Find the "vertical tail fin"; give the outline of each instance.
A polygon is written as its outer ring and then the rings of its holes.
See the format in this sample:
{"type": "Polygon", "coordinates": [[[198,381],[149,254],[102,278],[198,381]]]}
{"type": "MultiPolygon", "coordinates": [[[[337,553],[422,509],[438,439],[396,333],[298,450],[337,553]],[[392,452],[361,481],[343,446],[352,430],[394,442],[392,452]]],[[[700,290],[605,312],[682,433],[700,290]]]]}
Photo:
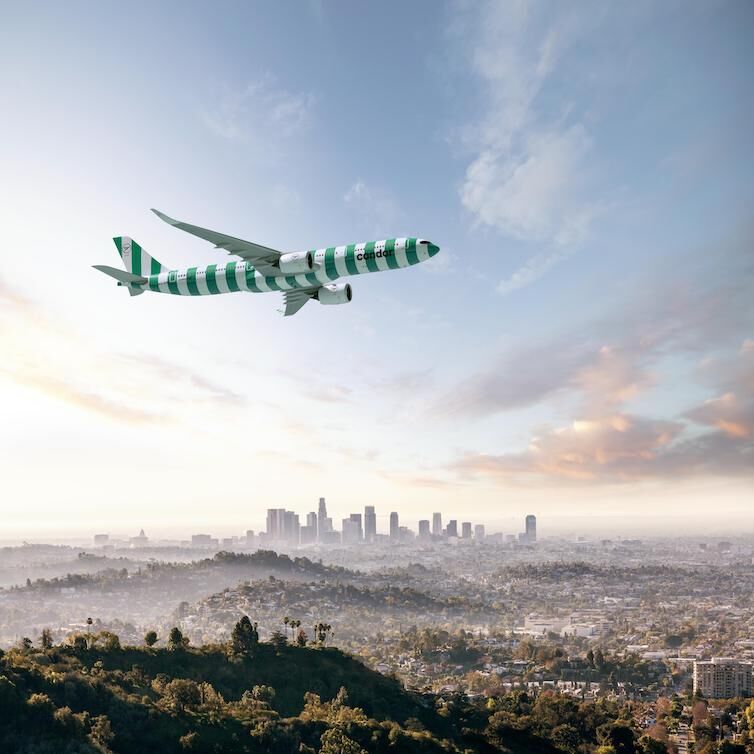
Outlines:
{"type": "Polygon", "coordinates": [[[146,277],[168,270],[159,261],[152,257],[135,241],[131,237],[124,236],[113,238],[114,242],[124,264],[126,271],[138,276],[146,277]]]}

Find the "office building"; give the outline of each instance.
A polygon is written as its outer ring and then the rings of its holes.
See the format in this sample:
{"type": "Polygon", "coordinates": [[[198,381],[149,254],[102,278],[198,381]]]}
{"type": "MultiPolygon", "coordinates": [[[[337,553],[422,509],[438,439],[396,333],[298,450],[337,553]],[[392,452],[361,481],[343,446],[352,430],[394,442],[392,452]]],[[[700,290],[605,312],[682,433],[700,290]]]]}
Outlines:
{"type": "Polygon", "coordinates": [[[430,537],[430,524],[429,520],[420,520],[418,523],[418,537],[423,540],[428,540],[430,537]]]}
{"type": "Polygon", "coordinates": [[[458,538],[457,520],[450,520],[447,525],[446,530],[446,536],[449,537],[458,538]]]}
{"type": "Polygon", "coordinates": [[[192,547],[210,547],[213,542],[213,537],[209,534],[196,534],[191,536],[191,543],[192,547]]]}
{"type": "Polygon", "coordinates": [[[442,521],[442,516],[440,512],[434,512],[432,520],[432,535],[436,537],[441,537],[443,532],[442,521]]]}
{"type": "Polygon", "coordinates": [[[399,539],[399,517],[397,512],[390,512],[390,539],[395,541],[399,539]]]}
{"type": "Polygon", "coordinates": [[[350,514],[349,519],[356,524],[358,532],[358,541],[363,541],[362,514],[350,514]]]}
{"type": "Polygon", "coordinates": [[[361,530],[360,521],[355,521],[352,515],[351,517],[342,520],[342,544],[347,545],[358,544],[361,539],[361,530]]]}
{"type": "Polygon", "coordinates": [[[246,547],[253,547],[256,542],[255,534],[254,530],[246,530],[246,547]]]}
{"type": "Polygon", "coordinates": [[[721,698],[728,699],[738,697],[749,697],[753,695],[752,680],[752,662],[742,662],[732,658],[713,658],[709,661],[695,661],[693,672],[693,687],[694,693],[700,693],[709,698],[721,698]]]}
{"type": "Polygon", "coordinates": [[[482,524],[477,524],[474,528],[474,538],[476,541],[483,542],[485,539],[485,526],[482,524]]]}
{"type": "Polygon", "coordinates": [[[364,537],[367,542],[374,542],[376,535],[376,515],[374,506],[366,506],[364,513],[364,537]]]}
{"type": "Polygon", "coordinates": [[[472,531],[472,526],[471,522],[462,522],[462,539],[471,539],[472,531]]]}
{"type": "Polygon", "coordinates": [[[317,532],[317,513],[313,512],[307,513],[306,522],[306,526],[313,528],[317,532]]]}
{"type": "Polygon", "coordinates": [[[525,523],[525,541],[531,544],[535,543],[537,538],[536,531],[536,516],[530,514],[526,516],[525,523]]]}
{"type": "Polygon", "coordinates": [[[267,512],[266,526],[267,542],[270,543],[282,540],[283,524],[285,509],[278,508],[280,509],[268,509],[267,512]]]}
{"type": "Polygon", "coordinates": [[[109,534],[98,534],[94,536],[94,546],[102,546],[106,545],[109,541],[109,534]]]}
{"type": "Polygon", "coordinates": [[[308,524],[300,527],[300,532],[299,543],[302,545],[314,544],[317,540],[317,526],[308,524]]]}

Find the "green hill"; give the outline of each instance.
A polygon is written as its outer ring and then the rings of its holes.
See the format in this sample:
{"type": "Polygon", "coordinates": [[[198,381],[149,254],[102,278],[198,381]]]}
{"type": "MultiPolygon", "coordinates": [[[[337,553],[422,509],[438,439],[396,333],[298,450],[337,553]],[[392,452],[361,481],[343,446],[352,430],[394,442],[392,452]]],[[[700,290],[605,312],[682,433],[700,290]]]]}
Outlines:
{"type": "Polygon", "coordinates": [[[409,692],[396,679],[378,674],[338,649],[319,646],[293,646],[280,635],[272,643],[251,642],[235,636],[232,643],[192,648],[183,646],[177,633],[170,649],[120,647],[116,636],[104,632],[96,637],[75,636],[69,644],[53,647],[43,640],[44,650],[35,650],[27,643],[0,656],[0,751],[17,754],[136,753],[182,754],[186,752],[293,754],[297,752],[328,754],[414,754],[523,752],[594,751],[596,725],[612,724],[618,711],[603,707],[599,712],[562,697],[531,699],[519,691],[501,699],[470,701],[462,694],[439,696],[409,692]]]}

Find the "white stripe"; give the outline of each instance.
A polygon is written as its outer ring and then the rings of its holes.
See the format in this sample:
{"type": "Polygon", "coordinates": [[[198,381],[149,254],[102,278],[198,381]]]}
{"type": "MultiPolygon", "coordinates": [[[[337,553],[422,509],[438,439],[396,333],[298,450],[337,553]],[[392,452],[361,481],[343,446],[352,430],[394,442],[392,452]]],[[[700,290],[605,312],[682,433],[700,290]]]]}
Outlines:
{"type": "MultiPolygon", "coordinates": [[[[385,271],[389,269],[387,258],[383,256],[376,257],[377,266],[379,271],[385,271]]],[[[381,241],[376,246],[376,251],[378,247],[384,254],[385,246],[385,241],[381,241]]]]}
{"type": "Polygon", "coordinates": [[[272,289],[266,284],[265,277],[258,272],[255,272],[255,281],[260,291],[265,292],[270,292],[272,289]]]}
{"type": "Polygon", "coordinates": [[[369,272],[367,261],[363,259],[364,250],[366,243],[361,243],[356,245],[355,250],[355,262],[358,274],[361,274],[369,272]],[[358,257],[360,253],[362,255],[362,259],[360,261],[358,257]]]}
{"type": "Polygon", "coordinates": [[[287,281],[284,276],[275,276],[275,281],[281,290],[290,290],[295,287],[290,285],[287,281]]]}
{"type": "Polygon", "coordinates": [[[201,295],[211,295],[207,284],[206,277],[206,267],[197,269],[196,282],[198,290],[201,295]]]}
{"type": "Polygon", "coordinates": [[[190,295],[190,292],[188,288],[188,281],[186,275],[186,271],[185,269],[178,272],[176,283],[177,281],[178,290],[181,295],[190,295]]]}
{"type": "Polygon", "coordinates": [[[324,264],[320,269],[316,271],[315,276],[319,283],[326,284],[331,281],[327,274],[324,264]]]}
{"type": "Polygon", "coordinates": [[[248,291],[248,287],[246,284],[246,262],[240,262],[236,264],[235,272],[236,282],[238,286],[241,291],[248,291]]]}
{"type": "Polygon", "coordinates": [[[295,279],[299,287],[304,288],[311,287],[311,283],[307,280],[304,274],[295,275],[295,279]]]}
{"type": "Polygon", "coordinates": [[[396,239],[396,256],[398,261],[398,265],[401,269],[409,266],[409,264],[406,253],[406,238],[396,239]]]}
{"type": "Polygon", "coordinates": [[[218,265],[215,272],[215,279],[218,290],[221,293],[228,293],[230,290],[227,284],[225,274],[226,266],[224,263],[222,266],[218,265]]]}
{"type": "Polygon", "coordinates": [[[417,251],[418,261],[421,262],[427,261],[430,257],[429,256],[428,245],[424,244],[419,244],[417,240],[417,251]]]}
{"type": "Polygon", "coordinates": [[[346,246],[341,246],[336,248],[335,257],[335,264],[336,270],[340,278],[341,277],[348,276],[349,274],[345,261],[346,246]]]}

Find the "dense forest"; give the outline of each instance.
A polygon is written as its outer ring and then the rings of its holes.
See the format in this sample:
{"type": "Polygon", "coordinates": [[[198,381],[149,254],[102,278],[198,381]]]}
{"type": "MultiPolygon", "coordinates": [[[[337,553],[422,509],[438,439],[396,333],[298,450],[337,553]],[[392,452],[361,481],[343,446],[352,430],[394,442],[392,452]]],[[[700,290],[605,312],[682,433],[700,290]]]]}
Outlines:
{"type": "Polygon", "coordinates": [[[319,623],[311,640],[293,621],[287,633],[275,633],[269,642],[260,642],[256,625],[245,616],[235,624],[229,643],[191,647],[178,627],[171,630],[164,648],[155,647],[158,637],[152,630],[144,636],[144,647],[121,646],[118,636],[106,631],[72,635],[64,644],[54,645],[48,632],[43,632],[37,644],[27,639],[0,656],[0,751],[22,754],[126,753],[243,752],[344,754],[513,752],[628,754],[661,754],[668,749],[665,741],[639,732],[633,707],[606,699],[586,703],[547,691],[534,697],[520,690],[498,697],[471,699],[460,693],[422,694],[406,690],[396,679],[373,672],[347,654],[326,645],[330,626],[319,623]]]}

